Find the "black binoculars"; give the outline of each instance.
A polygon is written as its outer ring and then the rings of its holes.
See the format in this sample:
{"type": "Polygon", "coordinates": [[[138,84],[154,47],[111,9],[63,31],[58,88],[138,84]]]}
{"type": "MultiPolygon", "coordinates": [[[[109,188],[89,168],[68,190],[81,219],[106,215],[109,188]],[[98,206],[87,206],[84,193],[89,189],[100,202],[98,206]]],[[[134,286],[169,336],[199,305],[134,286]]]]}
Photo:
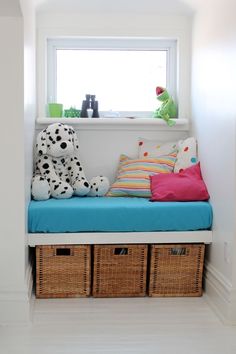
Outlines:
{"type": "Polygon", "coordinates": [[[99,118],[98,105],[98,101],[95,100],[96,96],[95,95],[87,94],[85,95],[86,98],[87,99],[82,101],[81,115],[79,116],[84,117],[88,117],[88,113],[87,110],[89,109],[93,109],[92,118],[99,118]]]}

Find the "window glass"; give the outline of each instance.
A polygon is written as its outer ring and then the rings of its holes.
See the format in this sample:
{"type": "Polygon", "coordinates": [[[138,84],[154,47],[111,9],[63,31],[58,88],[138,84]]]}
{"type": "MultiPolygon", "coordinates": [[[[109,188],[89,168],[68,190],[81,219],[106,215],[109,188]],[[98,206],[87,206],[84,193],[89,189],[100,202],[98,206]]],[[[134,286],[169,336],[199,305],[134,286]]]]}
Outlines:
{"type": "Polygon", "coordinates": [[[118,51],[106,50],[57,50],[57,84],[56,89],[58,102],[62,102],[67,106],[80,105],[86,93],[95,94],[101,111],[150,111],[155,109],[157,102],[156,100],[155,89],[157,85],[166,87],[166,64],[167,58],[166,51],[130,51],[122,50],[118,51]]]}

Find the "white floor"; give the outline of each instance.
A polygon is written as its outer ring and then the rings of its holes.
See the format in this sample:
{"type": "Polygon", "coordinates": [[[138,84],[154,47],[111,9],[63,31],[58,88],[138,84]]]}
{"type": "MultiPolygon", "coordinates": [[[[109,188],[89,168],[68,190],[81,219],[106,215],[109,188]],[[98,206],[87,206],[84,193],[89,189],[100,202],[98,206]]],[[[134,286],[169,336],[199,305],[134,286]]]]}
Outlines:
{"type": "Polygon", "coordinates": [[[33,324],[27,327],[0,327],[0,354],[80,354],[95,353],[124,354],[128,353],[145,354],[236,354],[236,327],[224,326],[203,298],[165,298],[99,299],[90,298],[88,299],[36,300],[33,324]]]}

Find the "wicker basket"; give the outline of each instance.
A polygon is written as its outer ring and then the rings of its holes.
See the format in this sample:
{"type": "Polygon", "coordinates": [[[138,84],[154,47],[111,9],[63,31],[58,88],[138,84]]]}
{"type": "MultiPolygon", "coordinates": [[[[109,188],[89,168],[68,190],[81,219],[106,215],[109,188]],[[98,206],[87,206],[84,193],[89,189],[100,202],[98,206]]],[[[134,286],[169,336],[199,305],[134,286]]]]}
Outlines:
{"type": "Polygon", "coordinates": [[[205,244],[173,244],[171,245],[151,245],[151,252],[150,276],[149,291],[149,296],[163,297],[166,296],[170,297],[187,296],[202,296],[202,278],[204,259],[205,244]]]}
{"type": "Polygon", "coordinates": [[[94,245],[94,265],[93,288],[93,297],[139,297],[146,295],[146,282],[147,260],[147,253],[148,249],[147,245],[94,245]]]}
{"type": "Polygon", "coordinates": [[[90,246],[72,245],[61,246],[36,246],[36,298],[57,298],[80,297],[85,297],[90,295],[91,271],[91,250],[90,246]]]}

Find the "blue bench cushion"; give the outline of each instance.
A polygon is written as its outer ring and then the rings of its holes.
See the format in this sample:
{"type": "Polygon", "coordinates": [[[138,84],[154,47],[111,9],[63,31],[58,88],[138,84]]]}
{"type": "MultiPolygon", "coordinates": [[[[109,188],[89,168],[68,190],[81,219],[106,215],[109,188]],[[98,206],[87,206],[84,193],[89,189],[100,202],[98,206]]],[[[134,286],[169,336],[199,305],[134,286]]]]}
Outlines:
{"type": "Polygon", "coordinates": [[[46,201],[31,201],[29,205],[28,214],[28,231],[31,233],[63,233],[68,232],[72,233],[79,232],[128,232],[173,231],[181,231],[209,229],[212,223],[212,210],[211,205],[207,202],[151,202],[147,198],[127,197],[73,197],[65,200],[50,199],[46,201]]]}

